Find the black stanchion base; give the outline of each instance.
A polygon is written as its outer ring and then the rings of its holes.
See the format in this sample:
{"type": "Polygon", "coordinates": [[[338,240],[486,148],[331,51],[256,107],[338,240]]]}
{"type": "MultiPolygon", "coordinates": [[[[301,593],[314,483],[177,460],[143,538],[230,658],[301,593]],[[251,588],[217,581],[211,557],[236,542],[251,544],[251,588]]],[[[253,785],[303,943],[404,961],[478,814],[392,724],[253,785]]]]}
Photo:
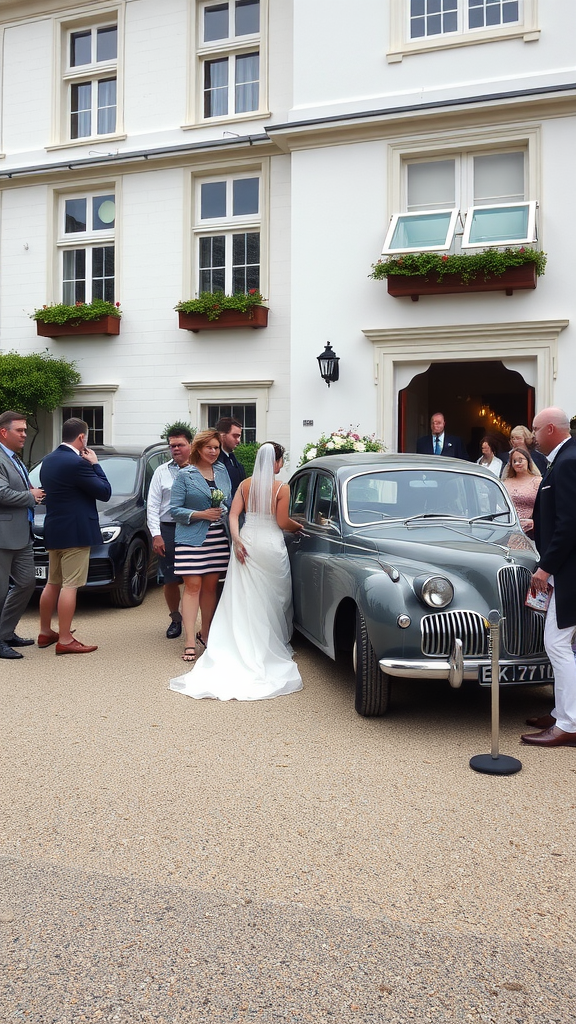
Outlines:
{"type": "Polygon", "coordinates": [[[500,754],[493,758],[491,754],[480,754],[472,757],[469,762],[470,767],[475,771],[487,774],[500,775],[509,775],[514,774],[520,771],[522,767],[522,762],[514,757],[500,754]]]}

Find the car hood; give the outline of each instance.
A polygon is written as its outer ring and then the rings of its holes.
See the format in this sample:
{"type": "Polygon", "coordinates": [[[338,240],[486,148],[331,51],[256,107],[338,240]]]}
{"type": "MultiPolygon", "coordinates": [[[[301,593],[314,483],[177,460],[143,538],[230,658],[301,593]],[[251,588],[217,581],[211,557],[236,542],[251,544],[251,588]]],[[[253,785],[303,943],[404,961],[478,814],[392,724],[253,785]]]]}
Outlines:
{"type": "Polygon", "coordinates": [[[411,576],[424,572],[454,573],[469,577],[471,571],[485,575],[490,561],[492,571],[502,565],[515,562],[533,570],[537,560],[537,555],[533,544],[522,532],[492,525],[456,523],[446,526],[433,525],[429,523],[421,524],[377,526],[356,530],[346,538],[349,550],[356,548],[373,550],[379,560],[395,567],[404,574],[411,576]]]}
{"type": "MultiPolygon", "coordinates": [[[[116,522],[125,520],[139,511],[143,506],[134,494],[127,496],[123,495],[117,496],[112,495],[108,502],[96,501],[100,525],[103,527],[116,522]]],[[[44,505],[39,505],[35,507],[34,524],[34,532],[39,538],[43,537],[44,524],[46,509],[44,505]]]]}

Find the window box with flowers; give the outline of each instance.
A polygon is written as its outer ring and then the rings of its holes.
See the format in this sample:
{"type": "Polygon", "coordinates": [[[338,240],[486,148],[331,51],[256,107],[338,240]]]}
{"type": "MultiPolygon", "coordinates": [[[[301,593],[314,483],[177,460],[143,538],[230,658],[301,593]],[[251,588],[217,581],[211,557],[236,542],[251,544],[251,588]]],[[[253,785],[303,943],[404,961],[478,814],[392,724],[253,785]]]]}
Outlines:
{"type": "Polygon", "coordinates": [[[351,453],[363,453],[367,452],[380,453],[387,451],[384,444],[373,435],[359,435],[352,427],[348,430],[340,429],[328,435],[324,434],[315,442],[309,442],[304,449],[299,464],[301,466],[316,458],[332,455],[351,453]]]}
{"type": "Polygon", "coordinates": [[[115,303],[97,299],[89,303],[78,302],[73,305],[59,304],[45,305],[30,315],[36,322],[38,336],[51,338],[87,335],[118,335],[120,331],[120,320],[122,315],[119,302],[115,303]]]}
{"type": "Polygon", "coordinates": [[[267,327],[269,308],[263,305],[264,299],[258,289],[252,289],[247,292],[228,295],[221,291],[209,292],[201,292],[197,299],[181,301],[174,307],[179,315],[179,328],[196,333],[201,330],[212,330],[238,328],[263,328],[267,327]]]}
{"type": "Polygon", "coordinates": [[[478,253],[445,255],[429,252],[404,254],[374,263],[371,277],[377,280],[387,278],[389,294],[395,297],[409,296],[416,302],[420,295],[426,295],[491,291],[505,291],[508,296],[515,290],[536,289],[537,277],[544,274],[547,256],[543,251],[522,248],[488,249],[478,253]]]}

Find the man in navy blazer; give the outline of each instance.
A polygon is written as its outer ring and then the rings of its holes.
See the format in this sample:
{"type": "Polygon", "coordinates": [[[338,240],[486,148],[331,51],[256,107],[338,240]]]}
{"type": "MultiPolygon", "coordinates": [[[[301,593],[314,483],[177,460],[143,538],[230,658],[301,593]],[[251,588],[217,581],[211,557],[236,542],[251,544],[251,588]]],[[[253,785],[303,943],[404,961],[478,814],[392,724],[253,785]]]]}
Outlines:
{"type": "Polygon", "coordinates": [[[239,485],[246,476],[245,468],[238,460],[233,452],[241,441],[242,425],[239,421],[231,417],[220,417],[214,429],[219,432],[221,440],[221,450],[217,461],[224,465],[229,475],[231,486],[231,499],[233,498],[239,485]]]}
{"type": "Polygon", "coordinates": [[[43,460],[40,472],[41,483],[46,493],[46,515],[44,523],[44,542],[49,554],[49,578],[40,598],[40,632],[37,646],[48,647],[55,642],[57,655],[72,653],[88,653],[97,649],[97,645],[84,645],[72,637],[71,626],[76,607],[77,588],[85,585],[88,573],[90,546],[101,543],[101,535],[96,500],[108,501],[111,495],[111,487],[100,465],[95,452],[87,447],[88,425],[80,419],[73,418],[65,421],[62,428],[62,444],[43,460]],[[58,633],[51,629],[52,615],[58,609],[58,633]]]}
{"type": "Polygon", "coordinates": [[[416,450],[418,454],[439,455],[460,458],[468,461],[468,454],[462,441],[458,436],[445,434],[445,419],[443,413],[437,412],[430,417],[431,433],[418,439],[416,450]]]}
{"type": "Polygon", "coordinates": [[[532,592],[544,591],[552,587],[545,623],[544,640],[546,650],[554,671],[555,687],[555,706],[550,716],[527,720],[529,725],[538,726],[541,731],[521,736],[524,742],[546,747],[576,746],[576,663],[572,645],[576,629],[576,439],[571,438],[569,420],[564,410],[552,406],[537,414],[532,425],[537,445],[548,459],[549,467],[540,485],[534,508],[535,542],[540,555],[540,564],[532,578],[532,592]]]}

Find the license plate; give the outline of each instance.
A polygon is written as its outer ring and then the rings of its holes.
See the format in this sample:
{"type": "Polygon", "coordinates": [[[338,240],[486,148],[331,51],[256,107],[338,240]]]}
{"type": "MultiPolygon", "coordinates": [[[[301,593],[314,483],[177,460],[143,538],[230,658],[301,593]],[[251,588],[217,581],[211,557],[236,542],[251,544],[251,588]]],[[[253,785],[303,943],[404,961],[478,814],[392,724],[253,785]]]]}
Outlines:
{"type": "MultiPolygon", "coordinates": [[[[547,683],[553,681],[553,675],[552,666],[548,663],[540,664],[516,664],[499,666],[499,684],[547,683]]],[[[485,665],[479,667],[479,685],[491,685],[491,665],[485,665]]]]}
{"type": "Polygon", "coordinates": [[[35,567],[35,578],[43,580],[47,579],[47,566],[40,565],[35,567]]]}

